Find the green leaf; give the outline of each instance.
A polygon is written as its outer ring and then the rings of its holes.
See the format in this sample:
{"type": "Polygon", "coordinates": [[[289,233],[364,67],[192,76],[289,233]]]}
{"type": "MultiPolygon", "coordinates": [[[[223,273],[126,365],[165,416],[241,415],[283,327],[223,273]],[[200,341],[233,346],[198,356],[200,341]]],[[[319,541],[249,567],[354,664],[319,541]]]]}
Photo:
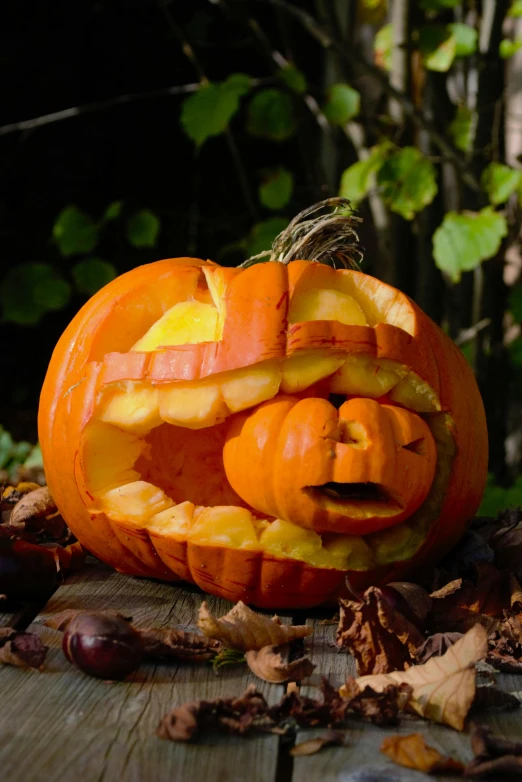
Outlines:
{"type": "Polygon", "coordinates": [[[254,225],[247,240],[246,251],[248,257],[256,255],[266,250],[270,250],[272,243],[278,234],[286,228],[289,221],[281,217],[273,217],[254,225]]]}
{"type": "Polygon", "coordinates": [[[296,132],[296,122],[294,114],[294,104],[291,96],[280,90],[271,88],[258,91],[251,100],[248,107],[247,130],[251,135],[275,141],[283,141],[289,138],[296,132]]]}
{"type": "Polygon", "coordinates": [[[455,39],[456,43],[456,57],[462,57],[469,56],[475,53],[477,48],[478,36],[477,30],[473,27],[469,25],[461,23],[453,23],[446,26],[455,39]]]}
{"type": "Polygon", "coordinates": [[[504,39],[500,42],[499,49],[499,54],[502,59],[508,59],[514,55],[522,46],[522,39],[508,40],[510,39],[504,39]]]}
{"type": "Polygon", "coordinates": [[[497,205],[506,202],[512,193],[514,193],[521,184],[522,176],[522,171],[513,169],[506,165],[495,162],[491,162],[482,173],[481,183],[488,196],[490,203],[497,205]]]}
{"type": "Polygon", "coordinates": [[[380,168],[377,175],[377,183],[381,190],[382,198],[391,210],[401,215],[406,219],[413,219],[416,212],[420,211],[432,201],[437,192],[436,171],[432,163],[415,147],[404,147],[388,157],[380,168]]]}
{"type": "Polygon", "coordinates": [[[457,43],[456,38],[449,29],[440,25],[432,24],[421,26],[419,33],[419,46],[425,66],[429,70],[440,72],[444,72],[448,71],[456,55],[457,49],[457,43]]]}
{"type": "Polygon", "coordinates": [[[259,188],[259,199],[262,205],[269,209],[276,210],[283,208],[289,201],[291,197],[293,189],[293,174],[288,170],[282,167],[266,172],[264,180],[259,188]]]}
{"type": "Polygon", "coordinates": [[[336,125],[343,126],[356,116],[360,110],[360,94],[348,85],[340,83],[329,86],[327,94],[327,101],[323,109],[325,115],[330,123],[336,125]]]}
{"type": "Polygon", "coordinates": [[[386,24],[375,35],[373,46],[374,58],[376,65],[386,70],[390,71],[392,64],[393,34],[393,29],[391,24],[386,24]]]}
{"type": "Polygon", "coordinates": [[[91,252],[97,246],[99,231],[99,225],[88,215],[72,204],[65,208],[58,216],[52,230],[52,235],[62,256],[67,257],[76,254],[91,252]]]}
{"type": "Polygon", "coordinates": [[[518,476],[512,486],[507,488],[495,484],[493,475],[489,473],[487,483],[482,503],[477,513],[478,516],[485,516],[496,517],[498,513],[509,508],[522,506],[522,476],[518,476]]]}
{"type": "Polygon", "coordinates": [[[34,446],[33,446],[25,459],[23,463],[24,467],[31,468],[43,468],[43,458],[40,446],[38,443],[34,446]]]}
{"type": "Polygon", "coordinates": [[[508,308],[516,322],[522,323],[522,287],[516,287],[512,288],[509,295],[508,308]]]}
{"type": "Polygon", "coordinates": [[[457,109],[455,116],[449,127],[449,131],[456,148],[462,151],[466,152],[470,150],[472,141],[472,128],[473,112],[465,105],[460,105],[457,109]]]}
{"type": "Polygon", "coordinates": [[[368,193],[374,182],[373,175],[378,171],[392,147],[387,141],[383,144],[373,147],[368,158],[359,161],[346,169],[342,174],[341,179],[339,195],[351,201],[354,207],[364,199],[368,193]]]}
{"type": "Polygon", "coordinates": [[[117,270],[113,264],[98,258],[94,257],[77,262],[72,269],[72,274],[77,290],[88,295],[92,295],[107,284],[117,276],[117,270]]]}
{"type": "Polygon", "coordinates": [[[10,433],[5,430],[1,424],[0,427],[0,469],[4,469],[10,461],[13,447],[13,441],[10,433]]]}
{"type": "Polygon", "coordinates": [[[160,227],[160,222],[156,215],[151,211],[147,209],[143,209],[130,218],[127,224],[126,236],[128,240],[136,248],[155,247],[157,237],[160,227]]]}
{"type": "Polygon", "coordinates": [[[453,282],[458,282],[462,272],[474,269],[483,261],[495,255],[499,250],[502,238],[507,235],[507,223],[505,217],[490,207],[486,207],[479,212],[447,212],[441,225],[435,232],[433,238],[433,248],[435,262],[439,269],[448,274],[453,282]]]}
{"type": "Polygon", "coordinates": [[[286,85],[290,89],[298,94],[302,94],[306,92],[307,88],[307,83],[305,75],[297,67],[289,64],[280,70],[278,74],[281,79],[286,85]]]}
{"type": "Polygon", "coordinates": [[[103,216],[103,220],[106,221],[117,219],[121,214],[123,203],[123,201],[115,201],[110,204],[106,209],[103,216]]]}
{"type": "Polygon", "coordinates": [[[508,16],[513,17],[518,17],[522,16],[522,0],[514,0],[511,6],[508,11],[508,16]]]}
{"type": "Polygon", "coordinates": [[[21,325],[36,325],[46,312],[59,309],[66,305],[70,296],[70,286],[50,264],[34,262],[15,266],[9,270],[0,285],[0,303],[4,319],[21,325]]]}
{"type": "Polygon", "coordinates": [[[219,135],[227,129],[231,120],[239,108],[240,98],[250,90],[250,78],[243,74],[232,74],[223,83],[211,83],[203,84],[197,92],[185,99],[182,106],[181,119],[181,124],[186,133],[197,146],[201,146],[208,138],[219,135]]]}

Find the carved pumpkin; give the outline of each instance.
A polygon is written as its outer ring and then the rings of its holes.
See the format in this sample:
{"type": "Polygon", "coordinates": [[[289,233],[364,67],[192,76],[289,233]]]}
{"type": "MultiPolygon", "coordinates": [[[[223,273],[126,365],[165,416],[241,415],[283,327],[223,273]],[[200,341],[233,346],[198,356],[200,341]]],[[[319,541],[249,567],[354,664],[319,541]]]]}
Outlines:
{"type": "Polygon", "coordinates": [[[355,586],[395,580],[433,563],[456,543],[480,502],[486,478],[487,436],[482,402],[472,373],[460,351],[416,305],[396,289],[354,269],[335,269],[313,261],[268,262],[234,270],[187,257],[160,261],[124,274],[99,291],[76,316],[56,346],[42,392],[38,424],[47,480],[57,506],[80,541],[98,557],[123,572],[168,580],[185,579],[214,594],[264,607],[306,607],[332,600],[343,592],[347,572],[355,586]]]}

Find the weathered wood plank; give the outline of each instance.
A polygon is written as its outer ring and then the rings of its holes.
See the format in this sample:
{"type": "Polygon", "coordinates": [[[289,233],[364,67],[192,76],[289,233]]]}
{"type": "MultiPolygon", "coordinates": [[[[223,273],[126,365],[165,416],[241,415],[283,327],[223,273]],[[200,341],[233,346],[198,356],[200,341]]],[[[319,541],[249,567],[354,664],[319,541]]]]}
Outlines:
{"type": "MultiPolygon", "coordinates": [[[[39,633],[51,649],[45,671],[40,673],[5,667],[0,671],[2,694],[0,702],[0,766],[3,778],[13,782],[42,782],[49,780],[93,782],[116,779],[127,782],[188,780],[192,782],[205,779],[234,781],[269,782],[275,779],[279,742],[276,736],[260,736],[250,739],[211,736],[194,745],[176,744],[157,738],[155,731],[161,717],[173,707],[186,701],[239,694],[254,679],[243,666],[226,669],[217,677],[208,665],[145,665],[126,683],[107,683],[85,676],[67,663],[60,649],[62,634],[38,624],[46,615],[70,608],[93,609],[112,608],[132,617],[137,626],[193,625],[202,598],[200,594],[161,583],[125,577],[99,565],[86,568],[58,590],[30,629],[39,633]]],[[[255,682],[271,701],[281,698],[282,688],[266,685],[256,678],[255,682]]],[[[230,608],[230,604],[210,598],[213,610],[223,612],[230,608]]]]}
{"type": "MultiPolygon", "coordinates": [[[[472,759],[469,735],[457,732],[449,728],[408,716],[403,718],[399,727],[381,728],[354,720],[345,733],[345,746],[327,748],[313,756],[295,757],[292,782],[382,782],[415,782],[422,778],[419,773],[396,765],[378,750],[385,737],[395,734],[407,735],[414,732],[422,733],[427,743],[440,751],[466,763],[472,759]]],[[[318,665],[316,670],[328,676],[334,686],[341,685],[346,676],[355,673],[354,661],[350,656],[338,653],[334,645],[335,627],[314,622],[315,634],[309,643],[312,660],[318,665]]],[[[511,712],[498,713],[482,711],[476,715],[476,723],[489,725],[495,732],[515,740],[522,735],[522,710],[511,712]]],[[[522,699],[522,676],[496,674],[497,685],[522,699]]],[[[303,730],[298,732],[296,744],[325,732],[317,730],[303,730]]],[[[317,697],[317,689],[305,688],[304,693],[317,697]]],[[[429,777],[442,780],[448,777],[429,777]]]]}

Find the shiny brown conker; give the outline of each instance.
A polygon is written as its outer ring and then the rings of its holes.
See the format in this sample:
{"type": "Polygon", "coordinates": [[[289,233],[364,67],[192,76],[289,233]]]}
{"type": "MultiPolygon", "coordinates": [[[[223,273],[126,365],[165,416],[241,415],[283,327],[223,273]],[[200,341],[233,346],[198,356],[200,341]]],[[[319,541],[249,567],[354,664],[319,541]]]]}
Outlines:
{"type": "Polygon", "coordinates": [[[67,659],[85,673],[96,678],[122,680],[138,668],[144,654],[144,644],[141,636],[125,618],[116,613],[112,614],[99,612],[82,612],[71,620],[65,630],[62,643],[62,649],[67,659]]]}

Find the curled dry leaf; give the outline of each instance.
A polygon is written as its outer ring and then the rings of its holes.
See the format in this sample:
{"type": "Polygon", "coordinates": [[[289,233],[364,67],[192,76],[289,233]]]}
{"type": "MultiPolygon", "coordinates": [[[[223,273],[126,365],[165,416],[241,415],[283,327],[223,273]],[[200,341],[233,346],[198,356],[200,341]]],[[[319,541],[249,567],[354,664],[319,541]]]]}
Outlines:
{"type": "Polygon", "coordinates": [[[418,664],[423,664],[433,657],[439,657],[446,653],[448,649],[463,637],[463,633],[452,632],[448,633],[436,633],[428,637],[420,647],[415,652],[415,656],[418,664]]]}
{"type": "Polygon", "coordinates": [[[0,664],[7,664],[23,668],[32,668],[41,670],[46,658],[48,647],[43,644],[38,636],[32,633],[24,632],[18,632],[10,628],[5,628],[0,630],[0,664]]]}
{"type": "Polygon", "coordinates": [[[200,734],[211,731],[244,735],[257,728],[263,729],[270,728],[270,720],[266,718],[268,707],[266,701],[262,694],[257,691],[254,685],[250,685],[244,693],[239,698],[217,699],[210,701],[197,701],[184,704],[174,709],[163,718],[157,730],[158,736],[175,741],[188,741],[197,739],[200,734]]]}
{"type": "MultiPolygon", "coordinates": [[[[432,599],[426,590],[418,584],[410,582],[391,582],[386,585],[387,588],[392,588],[401,595],[409,609],[417,620],[417,622],[424,623],[431,609],[432,599]]],[[[404,615],[408,618],[407,614],[404,615]]]]}
{"type": "Polygon", "coordinates": [[[342,697],[324,676],[321,683],[322,700],[311,698],[303,695],[294,688],[283,695],[280,703],[270,708],[269,716],[278,723],[291,717],[300,727],[331,727],[341,725],[345,722],[347,712],[350,706],[350,700],[342,697]]]}
{"type": "Polygon", "coordinates": [[[475,566],[476,581],[457,579],[431,594],[433,600],[432,607],[432,617],[434,629],[446,632],[451,631],[464,632],[479,621],[487,627],[492,628],[495,624],[494,617],[500,617],[505,609],[510,607],[510,591],[508,574],[500,571],[490,563],[481,563],[475,566]]]}
{"type": "Polygon", "coordinates": [[[358,675],[386,673],[392,671],[403,670],[413,664],[415,651],[424,642],[424,637],[418,629],[393,607],[378,587],[370,587],[361,600],[340,600],[340,619],[337,634],[337,644],[348,649],[355,657],[358,675]]]}
{"type": "Polygon", "coordinates": [[[343,694],[349,701],[349,710],[379,726],[396,725],[399,721],[399,713],[404,710],[409,700],[412,690],[410,686],[405,684],[397,685],[388,685],[381,691],[377,691],[368,685],[362,690],[358,687],[357,680],[349,676],[343,688],[343,694]]]}
{"type": "Polygon", "coordinates": [[[56,513],[57,508],[47,486],[43,486],[23,495],[14,507],[10,516],[9,525],[20,530],[24,529],[28,521],[47,517],[56,513]]]}
{"type": "Polygon", "coordinates": [[[245,659],[251,671],[260,678],[271,683],[282,683],[292,681],[300,681],[310,676],[316,667],[308,658],[304,657],[288,662],[286,661],[289,653],[289,646],[285,644],[277,646],[266,646],[259,650],[250,650],[245,653],[245,659]]]}
{"type": "Polygon", "coordinates": [[[499,517],[496,528],[490,538],[489,543],[493,550],[495,555],[495,562],[499,568],[515,571],[520,571],[522,560],[522,519],[521,510],[518,508],[504,511],[499,517]]]}
{"type": "Polygon", "coordinates": [[[473,732],[471,739],[471,744],[475,757],[465,770],[465,777],[496,779],[510,777],[520,779],[522,775],[522,742],[515,742],[493,734],[490,729],[483,726],[477,726],[473,732]]]}
{"type": "Polygon", "coordinates": [[[361,677],[355,681],[361,690],[368,685],[380,692],[389,684],[407,683],[413,688],[407,706],[424,718],[445,724],[458,730],[463,730],[465,720],[475,696],[476,682],[475,664],[485,657],[487,652],[487,634],[482,626],[477,625],[469,631],[441,657],[433,657],[423,665],[414,666],[406,671],[396,671],[392,673],[361,677]]]}
{"type": "Polygon", "coordinates": [[[87,552],[80,543],[78,541],[66,546],[55,546],[49,548],[55,556],[57,562],[58,570],[70,572],[80,570],[84,566],[86,554],[87,552]]]}
{"type": "Polygon", "coordinates": [[[221,642],[208,638],[201,634],[187,631],[167,628],[168,629],[138,629],[145,644],[145,658],[153,660],[173,661],[206,662],[215,658],[223,648],[221,642]]]}
{"type": "Polygon", "coordinates": [[[344,743],[344,734],[340,731],[329,731],[326,733],[317,737],[309,739],[301,743],[296,745],[290,750],[290,754],[295,757],[312,755],[317,753],[322,749],[329,746],[342,746],[344,743]]]}
{"type": "Polygon", "coordinates": [[[515,576],[511,574],[509,579],[510,591],[510,605],[513,610],[522,611],[522,588],[520,584],[515,576]]]}
{"type": "Polygon", "coordinates": [[[396,764],[430,774],[441,774],[445,773],[462,774],[465,766],[452,758],[441,755],[436,749],[428,745],[420,733],[414,733],[405,736],[399,735],[393,735],[385,738],[381,744],[380,751],[392,759],[396,764]]]}
{"type": "Polygon", "coordinates": [[[283,644],[295,639],[305,637],[313,633],[313,628],[306,626],[300,626],[282,625],[276,615],[271,619],[253,611],[240,601],[224,616],[220,618],[214,617],[208,609],[207,603],[203,602],[199,610],[198,625],[206,637],[221,641],[226,647],[243,651],[258,650],[266,646],[283,644]]]}

